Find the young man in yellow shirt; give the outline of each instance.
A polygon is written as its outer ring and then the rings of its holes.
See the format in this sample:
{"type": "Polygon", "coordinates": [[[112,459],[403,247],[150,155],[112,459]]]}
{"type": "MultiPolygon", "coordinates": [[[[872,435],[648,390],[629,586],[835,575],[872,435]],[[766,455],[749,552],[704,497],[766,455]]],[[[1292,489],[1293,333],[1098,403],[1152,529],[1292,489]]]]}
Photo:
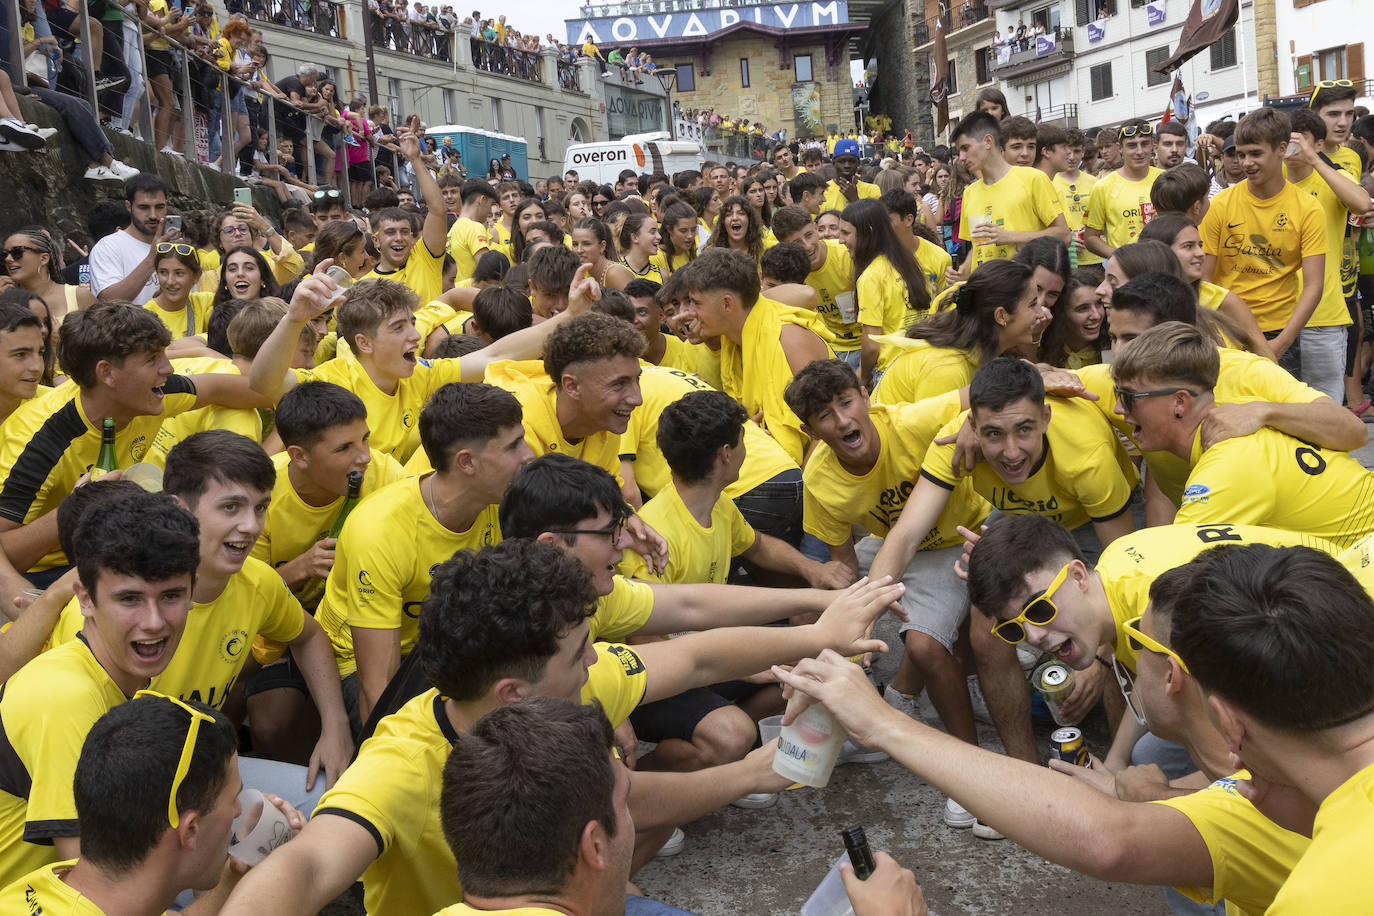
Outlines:
{"type": "Polygon", "coordinates": [[[1347,548],[1374,530],[1374,475],[1346,452],[1325,450],[1268,427],[1213,443],[1203,439],[1201,424],[1213,407],[1220,359],[1216,346],[1193,327],[1169,321],[1148,330],[1120,349],[1112,366],[1118,412],[1135,428],[1135,440],[1143,451],[1166,451],[1189,464],[1190,470],[1176,519],[1180,523],[1220,522],[1262,525],[1307,533],[1347,548]]]}
{"type": "Polygon", "coordinates": [[[858,323],[853,262],[849,249],[836,239],[822,239],[812,217],[802,206],[789,205],[778,209],[773,215],[772,228],[779,243],[795,243],[801,245],[810,259],[810,271],[805,284],[815,290],[819,299],[818,312],[834,340],[834,353],[858,371],[862,340],[861,327],[858,323]]]}
{"type": "Polygon", "coordinates": [[[877,199],[881,193],[877,185],[859,180],[857,176],[860,163],[860,148],[857,140],[845,138],[837,141],[832,152],[832,162],[836,175],[826,186],[821,209],[842,210],[848,204],[861,199],[877,199]]]}
{"type": "Polygon", "coordinates": [[[44,369],[44,328],[39,317],[23,305],[0,302],[0,424],[23,403],[35,397],[42,387],[40,382],[44,369]]]}
{"type": "Polygon", "coordinates": [[[1234,292],[1250,307],[1281,365],[1322,391],[1301,369],[1300,335],[1316,311],[1322,295],[1325,272],[1326,234],[1318,204],[1284,178],[1283,156],[1292,135],[1288,116],[1273,108],[1261,108],[1245,116],[1236,127],[1234,139],[1246,171],[1246,179],[1227,188],[1213,198],[1199,228],[1205,253],[1203,278],[1234,292]]]}
{"type": "MultiPolygon", "coordinates": [[[[883,645],[863,635],[901,588],[883,584],[858,586],[841,594],[813,626],[723,629],[635,647],[605,644],[593,648],[593,609],[600,572],[548,541],[518,537],[479,551],[464,551],[435,568],[430,598],[421,612],[422,668],[432,685],[382,721],[342,781],[323,800],[307,828],[244,877],[221,913],[227,916],[290,914],[316,911],[362,877],[367,910],[392,916],[427,916],[463,897],[453,856],[443,838],[439,814],[442,768],[453,746],[487,711],[535,696],[600,702],[609,724],[618,726],[635,706],[697,686],[746,675],[782,659],[794,660],[826,647],[849,653],[883,645]]],[[[750,792],[780,791],[787,783],[771,771],[772,746],[737,762],[692,773],[636,772],[629,800],[637,828],[634,865],[648,860],[676,824],[698,817],[750,792]]],[[[575,537],[605,542],[608,535],[587,531],[575,537]]]]}
{"type": "Polygon", "coordinates": [[[39,867],[78,857],[79,833],[72,780],[87,733],[102,715],[145,687],[170,663],[186,629],[199,553],[196,519],[167,495],[135,494],[90,508],[77,527],[73,538],[80,580],[76,588],[82,616],[80,636],[41,654],[8,680],[0,700],[3,751],[14,771],[0,788],[0,884],[7,885],[39,867]]]}
{"type": "Polygon", "coordinates": [[[485,221],[489,215],[491,206],[497,202],[496,193],[487,181],[480,179],[470,179],[462,183],[460,190],[461,205],[456,219],[447,236],[447,249],[457,265],[455,277],[458,282],[472,277],[477,260],[487,251],[491,244],[489,233],[485,221]]]}
{"type": "Polygon", "coordinates": [[[978,178],[964,190],[959,230],[960,237],[972,241],[974,247],[958,271],[950,270],[947,278],[950,283],[964,280],[977,266],[991,260],[1011,257],[1021,245],[1036,237],[1050,235],[1068,243],[1070,236],[1059,197],[1048,177],[1034,168],[1011,165],[1001,153],[999,124],[990,113],[979,111],[966,116],[953,130],[951,140],[964,164],[978,178]]]}
{"type": "Polygon", "coordinates": [[[1085,141],[1084,135],[1077,128],[1064,131],[1051,125],[1041,125],[1038,137],[1041,170],[1051,177],[1053,186],[1059,195],[1071,237],[1070,245],[1076,246],[1079,266],[1099,264],[1102,259],[1086,247],[1084,220],[1092,190],[1099,179],[1081,168],[1085,141]]]}
{"type": "Polygon", "coordinates": [[[1092,189],[1084,218],[1086,248],[1102,258],[1109,258],[1116,248],[1136,242],[1142,229],[1154,215],[1150,195],[1151,186],[1163,170],[1152,165],[1155,147],[1154,131],[1149,121],[1136,117],[1118,127],[1117,135],[1122,145],[1123,163],[1120,168],[1098,179],[1092,189]]]}
{"type": "Polygon", "coordinates": [[[413,166],[417,184],[426,208],[426,216],[417,230],[417,215],[399,208],[386,208],[372,217],[373,240],[380,254],[380,262],[364,278],[383,278],[392,280],[409,288],[423,305],[436,299],[443,293],[442,280],[443,265],[448,233],[448,226],[443,195],[433,176],[420,160],[422,149],[420,138],[403,128],[398,134],[400,152],[413,166]]]}

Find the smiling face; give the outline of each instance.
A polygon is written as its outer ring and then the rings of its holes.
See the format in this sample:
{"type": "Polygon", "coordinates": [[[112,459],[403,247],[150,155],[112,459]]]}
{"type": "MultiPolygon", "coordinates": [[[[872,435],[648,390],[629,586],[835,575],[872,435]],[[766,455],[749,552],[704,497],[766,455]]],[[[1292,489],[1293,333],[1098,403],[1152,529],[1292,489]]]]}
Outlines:
{"type": "MultiPolygon", "coordinates": [[[[1009,313],[999,307],[995,314],[1001,326],[999,332],[999,344],[1003,352],[1015,348],[1037,344],[1052,317],[1047,307],[1040,304],[1041,297],[1045,295],[1032,281],[1027,287],[1014,312],[1009,313]]],[[[1062,282],[1056,275],[1055,279],[1062,291],[1062,282]]],[[[1054,294],[1057,299],[1057,289],[1054,294]]]]}
{"type": "Polygon", "coordinates": [[[599,263],[604,255],[604,244],[597,237],[594,231],[590,229],[581,228],[572,230],[572,249],[578,256],[581,263],[591,265],[599,263]]]}
{"type": "Polygon", "coordinates": [[[256,299],[262,295],[263,278],[259,264],[253,256],[245,252],[235,252],[227,258],[224,265],[224,275],[226,284],[233,298],[244,299],[256,299]]]}
{"type": "Polygon", "coordinates": [[[820,235],[824,239],[832,239],[839,240],[840,236],[840,227],[843,221],[836,215],[827,213],[822,215],[816,219],[815,223],[820,235]]]}
{"type": "Polygon", "coordinates": [[[852,256],[855,252],[857,241],[857,231],[854,225],[844,220],[840,219],[836,228],[836,239],[847,248],[852,256]]]}
{"type": "Polygon", "coordinates": [[[661,236],[658,225],[652,220],[645,220],[638,231],[631,235],[631,243],[633,248],[640,253],[651,255],[658,250],[661,236]]]}
{"type": "Polygon", "coordinates": [[[1050,406],[1037,405],[1027,397],[995,410],[983,408],[971,410],[970,415],[986,461],[1005,482],[1013,485],[1025,482],[1039,463],[1044,453],[1044,435],[1050,419],[1050,406]]]}
{"type": "Polygon", "coordinates": [[[206,490],[190,508],[199,523],[200,533],[200,563],[197,574],[217,579],[227,578],[241,569],[263,528],[271,494],[244,483],[228,482],[217,478],[211,480],[206,490]]]}
{"type": "Polygon", "coordinates": [[[10,331],[0,331],[0,396],[15,400],[23,400],[34,397],[44,370],[44,336],[42,328],[33,326],[23,326],[10,331]]]}
{"type": "MultiPolygon", "coordinates": [[[[594,590],[598,596],[609,595],[613,588],[616,569],[629,540],[619,526],[614,533],[584,533],[573,535],[559,535],[567,551],[583,563],[592,574],[594,590]]],[[[596,515],[577,524],[568,526],[591,532],[609,531],[613,525],[611,513],[604,509],[599,509],[596,515]]]]}
{"type": "MultiPolygon", "coordinates": [[[[1103,609],[1096,608],[1090,596],[1089,585],[1092,575],[1080,561],[1075,560],[1070,563],[1065,579],[1050,597],[1058,611],[1053,619],[1043,625],[1025,623],[1026,642],[1036,649],[1054,656],[1059,661],[1077,670],[1083,670],[1094,664],[1097,647],[1110,638],[1110,610],[1106,609],[1108,636],[1103,635],[1103,609]]],[[[1033,595],[1044,592],[1052,582],[1059,568],[1058,562],[1026,575],[1027,591],[997,614],[1003,621],[1015,617],[1033,595]]]]}
{"type": "Polygon", "coordinates": [[[862,473],[873,466],[881,449],[881,443],[869,412],[868,399],[861,388],[855,387],[840,394],[806,420],[805,429],[830,447],[846,468],[862,473]]]}
{"type": "Polygon", "coordinates": [[[383,320],[371,338],[359,334],[360,356],[367,356],[378,374],[395,379],[408,378],[414,373],[417,357],[416,353],[421,337],[415,326],[414,314],[408,311],[394,313],[383,320]]]}
{"type": "Polygon", "coordinates": [[[1009,138],[1005,143],[1003,149],[1004,156],[1011,165],[1030,167],[1034,162],[1036,151],[1036,140],[1032,138],[1009,138]]]}
{"type": "Polygon", "coordinates": [[[140,577],[101,569],[94,590],[89,593],[78,581],[76,592],[85,622],[82,631],[100,662],[123,682],[142,683],[161,673],[170,661],[179,643],[192,602],[192,575],[184,574],[163,581],[151,582],[140,577]]]}
{"type": "Polygon", "coordinates": [[[641,371],[638,359],[627,355],[620,355],[605,359],[575,363],[566,368],[560,385],[575,396],[582,426],[597,430],[605,430],[618,435],[626,431],[633,410],[642,403],[639,379],[641,371]]]}
{"type": "Polygon", "coordinates": [[[1057,303],[1065,284],[1063,277],[1057,273],[1041,266],[1036,266],[1033,271],[1033,283],[1036,289],[1036,303],[1039,307],[1052,310],[1057,303]]]}
{"type": "MultiPolygon", "coordinates": [[[[1118,396],[1113,411],[1124,418],[1132,427],[1132,438],[1142,451],[1164,451],[1169,449],[1176,438],[1174,434],[1180,425],[1192,422],[1187,419],[1188,409],[1191,404],[1190,396],[1181,390],[1169,394],[1150,397],[1134,397],[1129,411],[1118,396]]],[[[1117,387],[1135,392],[1154,391],[1178,386],[1172,383],[1148,377],[1118,380],[1117,387]]]]}
{"type": "Polygon", "coordinates": [[[1246,179],[1252,183],[1266,180],[1282,174],[1283,154],[1286,148],[1286,142],[1273,147],[1263,144],[1238,144],[1236,150],[1239,160],[1240,168],[1246,179]]]}
{"type": "Polygon", "coordinates": [[[1138,135],[1124,139],[1122,146],[1123,164],[1139,172],[1148,170],[1154,154],[1154,141],[1152,135],[1142,136],[1138,135]]]}
{"type": "Polygon", "coordinates": [[[390,269],[398,269],[405,264],[416,241],[411,222],[407,220],[385,220],[380,222],[374,236],[374,240],[379,250],[382,262],[390,269]]]}
{"type": "Polygon", "coordinates": [[[171,312],[185,307],[191,292],[199,280],[199,273],[188,267],[176,255],[169,255],[159,258],[156,264],[156,272],[159,288],[158,302],[161,306],[171,312]]]}
{"type": "Polygon", "coordinates": [[[1066,315],[1069,325],[1068,343],[1071,348],[1078,349],[1095,343],[1101,332],[1105,316],[1105,310],[1094,289],[1084,286],[1078,286],[1074,291],[1066,307],[1066,315]]]}
{"type": "Polygon", "coordinates": [[[4,240],[4,261],[9,277],[21,285],[28,285],[47,272],[48,255],[44,252],[36,251],[33,239],[24,234],[14,234],[4,240]],[[20,256],[16,258],[10,256],[11,250],[20,256]]]}
{"type": "Polygon", "coordinates": [[[749,223],[749,215],[743,206],[736,203],[730,207],[728,211],[722,214],[721,221],[732,244],[743,244],[749,223]]]}
{"type": "Polygon", "coordinates": [[[252,234],[249,225],[244,221],[232,216],[226,216],[221,224],[219,240],[222,252],[237,246],[250,244],[252,240],[252,234]]]}
{"type": "Polygon", "coordinates": [[[523,231],[527,230],[529,226],[536,222],[545,220],[545,213],[542,207],[536,205],[532,205],[524,209],[520,214],[518,221],[519,228],[523,231]]]}
{"type": "Polygon", "coordinates": [[[1188,281],[1193,284],[1202,278],[1205,255],[1198,230],[1195,226],[1185,225],[1175,238],[1171,246],[1178,259],[1188,281]]]}
{"type": "Polygon", "coordinates": [[[163,349],[152,351],[138,351],[130,354],[118,365],[112,362],[101,362],[97,368],[97,377],[112,387],[119,409],[132,416],[162,414],[165,379],[174,371],[163,349]]]}

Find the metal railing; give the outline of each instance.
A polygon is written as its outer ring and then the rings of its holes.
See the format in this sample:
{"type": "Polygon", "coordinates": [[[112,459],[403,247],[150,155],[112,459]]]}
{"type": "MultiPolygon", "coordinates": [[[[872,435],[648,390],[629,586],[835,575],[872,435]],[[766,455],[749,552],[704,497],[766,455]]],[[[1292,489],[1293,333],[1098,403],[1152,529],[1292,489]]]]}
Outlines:
{"type": "Polygon", "coordinates": [[[953,5],[936,16],[915,24],[913,28],[913,37],[916,45],[922,45],[933,41],[937,22],[941,23],[948,38],[950,33],[976,24],[989,18],[991,13],[985,0],[968,0],[960,4],[953,5]]]}
{"type": "Polygon", "coordinates": [[[556,61],[559,86],[565,90],[582,92],[579,69],[574,59],[570,61],[561,57],[556,61]]]}
{"type": "Polygon", "coordinates": [[[406,18],[403,8],[398,14],[374,11],[370,14],[374,46],[435,59],[447,63],[452,61],[454,30],[441,24],[406,18]]]}
{"type": "Polygon", "coordinates": [[[251,19],[309,31],[322,35],[341,38],[345,36],[343,4],[329,0],[226,0],[226,7],[230,14],[241,13],[251,19]]]}
{"type": "Polygon", "coordinates": [[[484,40],[474,35],[470,40],[474,67],[484,71],[534,82],[543,82],[542,66],[538,52],[529,51],[484,40]]]}
{"type": "Polygon", "coordinates": [[[1000,71],[1036,60],[1051,60],[1072,56],[1074,52],[1074,29],[1066,26],[1058,26],[1040,35],[1028,35],[1019,40],[1014,40],[1009,43],[994,47],[994,72],[1000,71]]]}

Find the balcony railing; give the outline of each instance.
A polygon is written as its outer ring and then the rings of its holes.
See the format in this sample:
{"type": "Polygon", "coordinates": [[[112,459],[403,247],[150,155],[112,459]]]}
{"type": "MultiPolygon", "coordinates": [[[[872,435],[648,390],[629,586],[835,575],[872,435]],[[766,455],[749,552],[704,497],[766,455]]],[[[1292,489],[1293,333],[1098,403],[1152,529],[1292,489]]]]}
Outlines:
{"type": "Polygon", "coordinates": [[[914,42],[918,46],[933,42],[937,22],[942,22],[947,37],[951,33],[988,19],[991,14],[986,0],[967,0],[960,5],[915,25],[913,31],[914,42]]]}
{"type": "Polygon", "coordinates": [[[251,19],[269,22],[332,37],[344,37],[343,4],[325,0],[253,0],[227,0],[226,7],[230,14],[240,13],[251,19]]]}
{"type": "Polygon", "coordinates": [[[1014,40],[1007,44],[996,46],[993,73],[1000,78],[1026,72],[1033,72],[1048,66],[1072,59],[1074,52],[1073,29],[1068,27],[1057,27],[1040,35],[1031,35],[1019,41],[1014,40]]]}
{"type": "Polygon", "coordinates": [[[557,70],[559,85],[561,89],[581,92],[585,90],[581,88],[579,69],[575,61],[566,60],[560,57],[557,61],[557,70]]]}
{"type": "Polygon", "coordinates": [[[1036,110],[1036,122],[1040,124],[1050,124],[1067,129],[1078,128],[1078,107],[1074,102],[1036,110]]]}
{"type": "Polygon", "coordinates": [[[501,45],[473,37],[471,43],[473,64],[477,69],[534,82],[543,82],[541,63],[538,53],[501,45]]]}

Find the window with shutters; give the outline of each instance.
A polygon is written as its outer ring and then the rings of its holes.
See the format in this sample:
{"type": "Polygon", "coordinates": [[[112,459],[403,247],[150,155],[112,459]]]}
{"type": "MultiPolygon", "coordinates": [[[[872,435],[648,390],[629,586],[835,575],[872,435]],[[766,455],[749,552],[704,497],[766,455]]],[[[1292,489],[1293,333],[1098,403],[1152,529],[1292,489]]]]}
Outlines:
{"type": "Polygon", "coordinates": [[[695,91],[694,66],[690,63],[674,65],[677,73],[676,84],[677,90],[681,92],[688,92],[695,91]]]}
{"type": "Polygon", "coordinates": [[[991,71],[992,69],[991,60],[992,53],[990,48],[981,48],[976,50],[975,55],[975,62],[976,80],[979,85],[992,81],[991,71]]]}
{"type": "Polygon", "coordinates": [[[1159,73],[1154,70],[1155,66],[1168,59],[1171,48],[1167,46],[1146,50],[1145,61],[1147,80],[1147,88],[1171,82],[1172,74],[1164,73],[1159,73]]]}
{"type": "MultiPolygon", "coordinates": [[[[1366,79],[1366,75],[1364,67],[1363,42],[1346,45],[1346,73],[1348,78],[1358,83],[1366,79]]],[[[1361,91],[1361,95],[1367,94],[1361,91]]]]}
{"type": "Polygon", "coordinates": [[[1295,67],[1295,85],[1298,90],[1310,90],[1314,85],[1315,81],[1313,77],[1313,60],[1311,55],[1299,55],[1295,67]]]}
{"type": "Polygon", "coordinates": [[[1345,47],[1322,50],[1314,55],[1317,66],[1317,75],[1320,80],[1336,80],[1345,78],[1345,47]]]}
{"type": "Polygon", "coordinates": [[[1074,0],[1077,25],[1083,26],[1090,22],[1093,22],[1105,17],[1098,14],[1101,13],[1108,17],[1116,15],[1119,0],[1074,0]]]}
{"type": "Polygon", "coordinates": [[[1209,47],[1210,60],[1209,70],[1215,71],[1237,65],[1236,33],[1234,27],[1209,47]]]}
{"type": "Polygon", "coordinates": [[[1097,101],[1109,98],[1113,96],[1111,62],[1091,67],[1090,73],[1091,93],[1092,100],[1097,101]]]}

